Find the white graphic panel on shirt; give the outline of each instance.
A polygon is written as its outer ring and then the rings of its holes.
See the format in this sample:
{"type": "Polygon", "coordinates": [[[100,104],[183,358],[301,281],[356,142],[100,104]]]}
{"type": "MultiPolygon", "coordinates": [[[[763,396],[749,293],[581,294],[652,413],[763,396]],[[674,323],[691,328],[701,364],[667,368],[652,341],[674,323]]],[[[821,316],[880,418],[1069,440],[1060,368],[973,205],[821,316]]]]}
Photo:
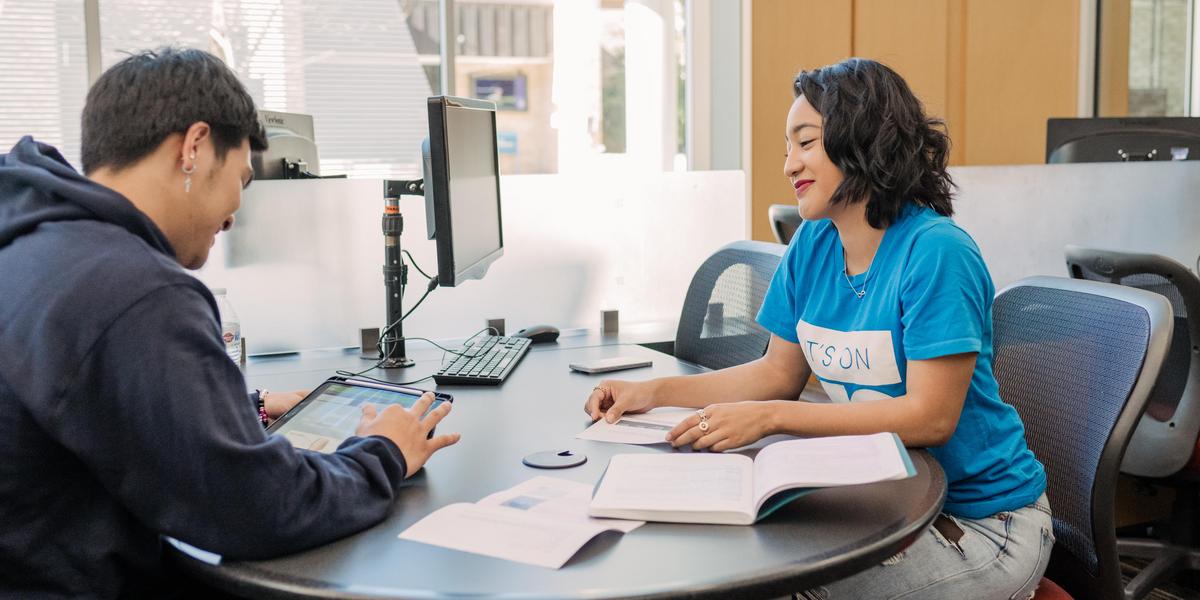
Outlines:
{"type": "Polygon", "coordinates": [[[870,386],[879,386],[900,383],[901,379],[896,363],[891,330],[878,330],[843,332],[813,325],[800,319],[796,327],[798,339],[812,370],[819,378],[834,382],[870,386]]]}
{"type": "Polygon", "coordinates": [[[860,388],[856,390],[852,397],[849,395],[845,386],[840,384],[830,382],[823,380],[819,380],[826,393],[833,402],[857,402],[886,399],[894,397],[877,390],[868,388],[860,388]]]}

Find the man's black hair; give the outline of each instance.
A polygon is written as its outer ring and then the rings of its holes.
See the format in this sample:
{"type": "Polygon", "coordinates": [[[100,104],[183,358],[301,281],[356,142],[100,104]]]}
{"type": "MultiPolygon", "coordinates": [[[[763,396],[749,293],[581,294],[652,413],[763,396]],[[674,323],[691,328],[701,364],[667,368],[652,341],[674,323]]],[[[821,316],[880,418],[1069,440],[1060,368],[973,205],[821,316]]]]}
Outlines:
{"type": "Polygon", "coordinates": [[[868,59],[852,58],[832,65],[799,73],[793,81],[795,97],[803,95],[823,119],[822,143],[829,158],[843,173],[844,179],[830,199],[830,204],[867,201],[866,215],[870,226],[881,229],[895,221],[903,207],[910,202],[931,208],[941,215],[950,216],[954,213],[951,204],[954,184],[946,169],[950,143],[942,120],[927,117],[921,104],[901,76],[885,65],[868,59]]]}
{"type": "Polygon", "coordinates": [[[81,159],[84,174],[105,167],[118,171],[149,155],[170,135],[185,132],[194,123],[202,121],[210,125],[212,141],[218,161],[223,161],[230,150],[239,146],[248,137],[252,151],[261,151],[267,148],[265,131],[258,120],[253,100],[231,70],[212,54],[193,49],[163,48],[131,55],[104,72],[90,89],[82,115],[81,159]]]}

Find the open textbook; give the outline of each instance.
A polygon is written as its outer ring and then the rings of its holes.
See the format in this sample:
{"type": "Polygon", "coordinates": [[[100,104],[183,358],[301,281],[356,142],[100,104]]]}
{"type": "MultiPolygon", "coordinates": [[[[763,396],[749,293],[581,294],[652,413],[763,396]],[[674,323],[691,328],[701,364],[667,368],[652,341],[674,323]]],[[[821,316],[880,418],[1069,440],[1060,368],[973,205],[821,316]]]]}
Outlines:
{"type": "Polygon", "coordinates": [[[538,476],[507,490],[490,495],[474,504],[462,503],[448,505],[423,518],[400,534],[399,538],[482,555],[556,569],[561,567],[588,541],[603,531],[614,530],[626,533],[642,525],[643,521],[634,521],[590,518],[586,512],[593,485],[544,476],[538,476]]]}
{"type": "Polygon", "coordinates": [[[908,455],[895,433],[802,439],[777,442],[764,447],[753,460],[740,454],[696,453],[624,454],[613,456],[590,502],[588,514],[597,517],[673,522],[746,525],[755,522],[799,496],[816,488],[866,483],[907,478],[917,474],[908,455]]]}

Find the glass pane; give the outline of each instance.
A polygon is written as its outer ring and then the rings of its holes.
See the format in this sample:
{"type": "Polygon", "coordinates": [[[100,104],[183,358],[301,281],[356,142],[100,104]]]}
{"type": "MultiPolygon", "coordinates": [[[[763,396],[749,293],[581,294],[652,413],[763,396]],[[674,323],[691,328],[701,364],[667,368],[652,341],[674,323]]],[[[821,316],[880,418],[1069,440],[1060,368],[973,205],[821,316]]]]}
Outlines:
{"type": "Polygon", "coordinates": [[[1129,87],[1129,116],[1186,116],[1188,109],[1188,58],[1190,51],[1188,40],[1189,14],[1188,8],[1189,0],[1132,0],[1130,10],[1129,87]]]}
{"type": "Polygon", "coordinates": [[[457,34],[455,76],[455,95],[491,100],[497,104],[497,132],[499,140],[500,170],[505,174],[557,173],[557,132],[551,124],[553,111],[552,94],[554,80],[555,8],[554,2],[534,0],[511,0],[507,2],[457,0],[455,4],[457,34]]]}
{"type": "Polygon", "coordinates": [[[183,3],[166,0],[105,0],[100,3],[102,58],[105,68],[123,58],[127,52],[167,45],[197,47],[221,56],[238,74],[261,109],[312,114],[323,174],[347,173],[353,176],[394,177],[418,176],[420,172],[420,144],[426,133],[425,98],[432,93],[438,62],[435,41],[430,41],[430,31],[436,31],[436,2],[432,14],[419,1],[357,0],[353,3],[330,0],[211,0],[183,3]]]}
{"type": "Polygon", "coordinates": [[[88,86],[87,73],[83,0],[5,0],[0,2],[0,91],[0,153],[6,153],[23,135],[32,135],[35,139],[56,146],[68,161],[78,168],[80,137],[80,116],[88,86]]]}
{"type": "Polygon", "coordinates": [[[614,153],[624,153],[626,149],[625,124],[625,46],[624,7],[610,8],[602,8],[603,27],[601,41],[601,69],[602,79],[601,86],[602,100],[601,113],[600,144],[603,152],[614,153]]]}
{"type": "Polygon", "coordinates": [[[455,0],[456,46],[455,90],[458,95],[494,100],[499,108],[497,119],[502,174],[529,174],[616,168],[658,166],[664,170],[686,168],[685,149],[685,0],[455,0]],[[625,43],[632,23],[642,36],[632,48],[625,43]],[[627,70],[627,57],[632,50],[638,69],[627,70]]]}
{"type": "Polygon", "coordinates": [[[676,134],[676,154],[674,164],[674,170],[679,171],[687,170],[688,165],[686,151],[687,113],[686,109],[687,101],[687,66],[686,62],[687,52],[686,9],[684,0],[674,0],[674,36],[672,45],[674,50],[676,81],[676,119],[677,123],[676,134]]]}
{"type": "Polygon", "coordinates": [[[1191,97],[1192,15],[1194,0],[1098,0],[1098,30],[1096,84],[1096,117],[1149,116],[1191,116],[1191,97]]]}

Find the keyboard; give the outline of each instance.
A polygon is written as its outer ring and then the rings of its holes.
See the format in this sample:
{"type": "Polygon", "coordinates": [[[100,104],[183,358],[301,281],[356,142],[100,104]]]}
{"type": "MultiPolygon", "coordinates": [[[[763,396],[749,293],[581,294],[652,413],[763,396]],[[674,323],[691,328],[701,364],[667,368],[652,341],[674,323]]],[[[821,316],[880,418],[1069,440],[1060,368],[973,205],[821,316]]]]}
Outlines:
{"type": "Polygon", "coordinates": [[[442,367],[432,378],[438,385],[500,385],[528,351],[531,341],[527,338],[496,336],[483,336],[471,340],[459,350],[460,354],[453,362],[442,367]]]}

